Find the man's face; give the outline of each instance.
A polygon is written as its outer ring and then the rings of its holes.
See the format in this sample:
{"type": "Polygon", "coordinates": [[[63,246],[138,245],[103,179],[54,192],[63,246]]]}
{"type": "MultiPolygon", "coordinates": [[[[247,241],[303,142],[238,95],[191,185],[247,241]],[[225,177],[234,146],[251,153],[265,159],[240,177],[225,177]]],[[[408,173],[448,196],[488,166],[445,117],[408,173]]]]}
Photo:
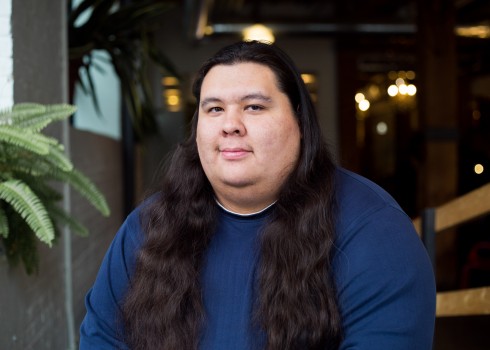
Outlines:
{"type": "Polygon", "coordinates": [[[240,63],[232,65],[219,65],[212,68],[205,77],[202,84],[196,139],[201,163],[219,201],[231,210],[246,212],[260,209],[276,200],[281,185],[295,167],[299,156],[301,133],[291,105],[286,95],[278,89],[277,80],[272,70],[264,65],[252,63],[240,63]]]}

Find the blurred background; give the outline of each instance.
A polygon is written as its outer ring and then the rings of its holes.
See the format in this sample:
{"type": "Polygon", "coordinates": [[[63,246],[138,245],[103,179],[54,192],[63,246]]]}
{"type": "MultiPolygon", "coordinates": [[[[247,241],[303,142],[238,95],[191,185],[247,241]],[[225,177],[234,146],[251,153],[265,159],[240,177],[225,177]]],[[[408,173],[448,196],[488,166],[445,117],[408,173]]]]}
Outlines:
{"type": "MultiPolygon", "coordinates": [[[[0,109],[22,102],[76,104],[77,111],[70,121],[49,127],[48,133],[62,141],[75,165],[97,184],[106,197],[112,212],[109,218],[103,217],[74,193],[63,198],[66,207],[90,229],[90,237],[84,238],[65,232],[52,249],[40,244],[39,274],[29,276],[19,267],[10,267],[0,250],[0,349],[76,349],[79,326],[85,311],[82,299],[93,282],[102,258],[114,235],[128,213],[158,185],[158,174],[168,153],[186,136],[195,105],[190,89],[194,74],[202,62],[223,46],[245,38],[273,41],[293,57],[313,98],[324,134],[339,164],[377,182],[395,198],[411,218],[416,220],[426,208],[435,208],[490,183],[490,0],[155,0],[151,1],[107,0],[0,0],[0,109]]],[[[439,292],[490,286],[490,240],[488,215],[479,217],[436,236],[435,268],[439,292]]],[[[461,317],[441,317],[437,319],[435,349],[490,349],[488,295],[486,314],[461,317]]],[[[478,200],[490,203],[488,196],[478,200]]]]}

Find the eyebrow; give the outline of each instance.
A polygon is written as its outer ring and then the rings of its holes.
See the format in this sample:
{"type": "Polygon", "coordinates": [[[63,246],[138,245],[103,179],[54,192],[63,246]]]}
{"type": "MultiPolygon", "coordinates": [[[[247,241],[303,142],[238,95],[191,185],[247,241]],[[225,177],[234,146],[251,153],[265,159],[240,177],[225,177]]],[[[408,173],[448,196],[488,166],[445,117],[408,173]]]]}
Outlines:
{"type": "MultiPolygon", "coordinates": [[[[271,98],[261,93],[251,93],[253,94],[248,94],[240,98],[241,102],[249,100],[260,100],[266,102],[271,102],[272,100],[271,98]]],[[[222,102],[222,100],[216,97],[208,97],[204,99],[203,99],[200,104],[202,109],[203,108],[210,103],[222,102]]]]}

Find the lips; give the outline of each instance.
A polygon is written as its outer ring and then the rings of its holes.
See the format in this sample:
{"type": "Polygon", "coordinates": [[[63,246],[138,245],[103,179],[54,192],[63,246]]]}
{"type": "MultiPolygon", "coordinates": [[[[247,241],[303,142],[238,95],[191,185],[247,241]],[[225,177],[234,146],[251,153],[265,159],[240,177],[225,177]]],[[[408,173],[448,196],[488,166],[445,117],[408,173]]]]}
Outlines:
{"type": "Polygon", "coordinates": [[[247,156],[251,151],[247,149],[237,147],[239,148],[226,148],[220,149],[220,152],[223,158],[228,160],[232,160],[241,159],[247,156]]]}

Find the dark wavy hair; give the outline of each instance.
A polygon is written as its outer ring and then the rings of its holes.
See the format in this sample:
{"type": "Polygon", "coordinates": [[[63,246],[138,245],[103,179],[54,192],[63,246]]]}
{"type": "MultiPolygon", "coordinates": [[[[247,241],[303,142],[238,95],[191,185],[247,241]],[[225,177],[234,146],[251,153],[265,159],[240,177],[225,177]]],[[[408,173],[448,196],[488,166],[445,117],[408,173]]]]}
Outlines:
{"type": "MultiPolygon", "coordinates": [[[[246,62],[258,63],[270,68],[276,76],[279,89],[285,93],[296,113],[302,136],[300,154],[297,166],[284,182],[268,223],[261,234],[260,256],[258,270],[259,295],[251,322],[257,322],[267,336],[266,350],[303,349],[338,349],[342,330],[331,266],[335,226],[336,205],[334,179],[335,166],[324,142],[309,94],[297,69],[289,57],[276,46],[253,41],[237,43],[224,48],[202,65],[193,86],[193,92],[199,104],[202,81],[211,68],[217,65],[230,65],[246,62]]],[[[203,256],[214,232],[218,213],[212,188],[201,166],[196,145],[196,133],[198,114],[196,109],[189,138],[177,148],[170,160],[159,194],[144,211],[142,218],[146,238],[138,256],[134,275],[123,307],[124,339],[132,349],[196,349],[205,317],[199,280],[203,256]]]]}

